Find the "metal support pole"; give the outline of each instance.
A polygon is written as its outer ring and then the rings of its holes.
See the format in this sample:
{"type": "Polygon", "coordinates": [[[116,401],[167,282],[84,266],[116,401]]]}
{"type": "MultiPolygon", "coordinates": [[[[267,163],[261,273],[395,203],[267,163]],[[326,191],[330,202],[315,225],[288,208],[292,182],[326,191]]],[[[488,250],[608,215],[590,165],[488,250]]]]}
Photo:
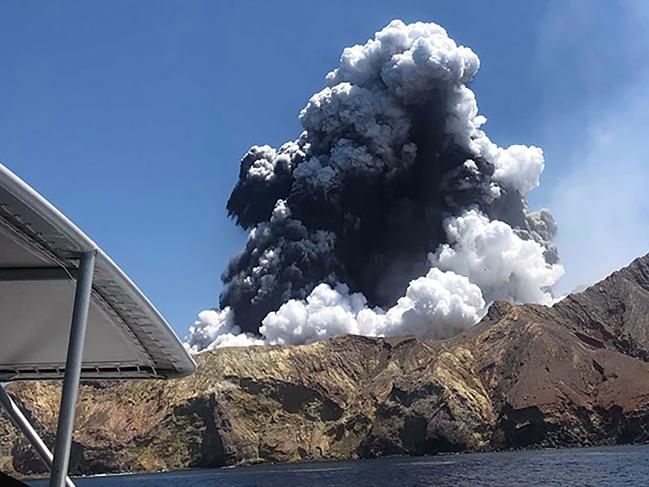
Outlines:
{"type": "MultiPolygon", "coordinates": [[[[0,403],[4,408],[10,419],[14,424],[26,437],[41,459],[51,471],[53,458],[52,454],[24,415],[6,391],[3,385],[0,385],[0,403]]],[[[65,484],[68,487],[76,487],[69,477],[66,477],[65,484]]]]}
{"type": "Polygon", "coordinates": [[[85,337],[88,313],[91,296],[93,275],[96,250],[84,253],[81,257],[75,295],[73,312],[67,354],[54,453],[53,464],[50,480],[49,487],[64,487],[65,478],[67,475],[74,422],[76,402],[78,394],[82,363],[82,356],[85,337]]]}

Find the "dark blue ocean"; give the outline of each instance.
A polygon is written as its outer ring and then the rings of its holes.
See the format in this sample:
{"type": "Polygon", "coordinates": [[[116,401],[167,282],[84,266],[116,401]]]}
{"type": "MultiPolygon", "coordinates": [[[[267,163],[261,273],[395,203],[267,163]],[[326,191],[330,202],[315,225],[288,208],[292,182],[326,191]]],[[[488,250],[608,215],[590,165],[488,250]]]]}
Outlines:
{"type": "MultiPolygon", "coordinates": [[[[155,474],[83,478],[75,480],[78,487],[213,487],[240,487],[247,486],[282,487],[304,486],[309,487],[331,486],[372,487],[394,486],[399,487],[422,486],[449,487],[559,486],[563,487],[578,486],[649,486],[649,446],[621,446],[617,447],[546,450],[407,458],[392,458],[346,462],[330,462],[256,466],[155,474]]],[[[44,486],[46,482],[34,481],[29,485],[44,486]]]]}

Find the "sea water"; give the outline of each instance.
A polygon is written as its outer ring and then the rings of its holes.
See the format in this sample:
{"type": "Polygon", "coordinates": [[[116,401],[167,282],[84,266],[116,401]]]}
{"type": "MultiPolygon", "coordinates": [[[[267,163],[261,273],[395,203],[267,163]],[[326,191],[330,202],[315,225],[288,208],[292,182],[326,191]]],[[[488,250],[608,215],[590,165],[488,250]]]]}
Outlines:
{"type": "MultiPolygon", "coordinates": [[[[374,487],[394,486],[399,487],[421,486],[450,487],[559,486],[563,487],[580,486],[649,486],[649,446],[620,446],[614,447],[546,450],[401,458],[397,457],[370,460],[269,465],[138,475],[128,475],[82,478],[74,480],[78,487],[218,487],[241,487],[245,486],[284,487],[302,486],[311,487],[329,486],[374,487]]],[[[48,485],[42,481],[34,481],[29,484],[35,486],[48,485]]]]}

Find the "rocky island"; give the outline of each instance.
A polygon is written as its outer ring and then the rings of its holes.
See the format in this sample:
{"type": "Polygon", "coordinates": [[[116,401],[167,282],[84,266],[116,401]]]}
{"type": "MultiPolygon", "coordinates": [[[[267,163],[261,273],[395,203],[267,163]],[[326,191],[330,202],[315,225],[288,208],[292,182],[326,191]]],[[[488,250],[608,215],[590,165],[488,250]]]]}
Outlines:
{"type": "MultiPolygon", "coordinates": [[[[461,335],[446,340],[430,341],[413,338],[375,338],[343,336],[307,345],[224,348],[198,354],[198,372],[185,380],[166,382],[87,382],[82,387],[71,461],[72,474],[87,474],[209,467],[250,463],[370,457],[398,454],[414,455],[516,448],[611,444],[649,441],[649,256],[645,256],[582,292],[568,296],[552,307],[495,302],[481,322],[461,335]]],[[[12,383],[8,389],[48,443],[52,443],[59,397],[59,383],[12,383]]],[[[20,476],[43,474],[46,469],[4,416],[0,420],[0,470],[20,476]]]]}

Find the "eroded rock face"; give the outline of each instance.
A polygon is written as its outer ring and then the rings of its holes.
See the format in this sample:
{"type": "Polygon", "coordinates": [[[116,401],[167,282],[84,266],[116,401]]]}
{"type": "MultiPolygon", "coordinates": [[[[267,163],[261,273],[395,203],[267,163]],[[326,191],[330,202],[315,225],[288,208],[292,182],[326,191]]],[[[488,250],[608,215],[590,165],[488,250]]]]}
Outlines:
{"type": "MultiPolygon", "coordinates": [[[[344,336],[306,346],[233,348],[199,354],[197,374],[184,380],[168,382],[95,382],[82,385],[71,465],[73,473],[90,473],[212,467],[249,462],[355,458],[396,454],[414,455],[522,447],[649,442],[649,257],[644,257],[581,293],[570,296],[551,308],[533,305],[518,306],[496,302],[482,322],[461,335],[445,341],[424,341],[412,338],[372,338],[344,336]]],[[[15,383],[9,388],[48,443],[52,443],[59,397],[58,383],[15,383]]],[[[0,417],[0,470],[26,475],[44,472],[44,466],[6,420],[0,417]]]]}

